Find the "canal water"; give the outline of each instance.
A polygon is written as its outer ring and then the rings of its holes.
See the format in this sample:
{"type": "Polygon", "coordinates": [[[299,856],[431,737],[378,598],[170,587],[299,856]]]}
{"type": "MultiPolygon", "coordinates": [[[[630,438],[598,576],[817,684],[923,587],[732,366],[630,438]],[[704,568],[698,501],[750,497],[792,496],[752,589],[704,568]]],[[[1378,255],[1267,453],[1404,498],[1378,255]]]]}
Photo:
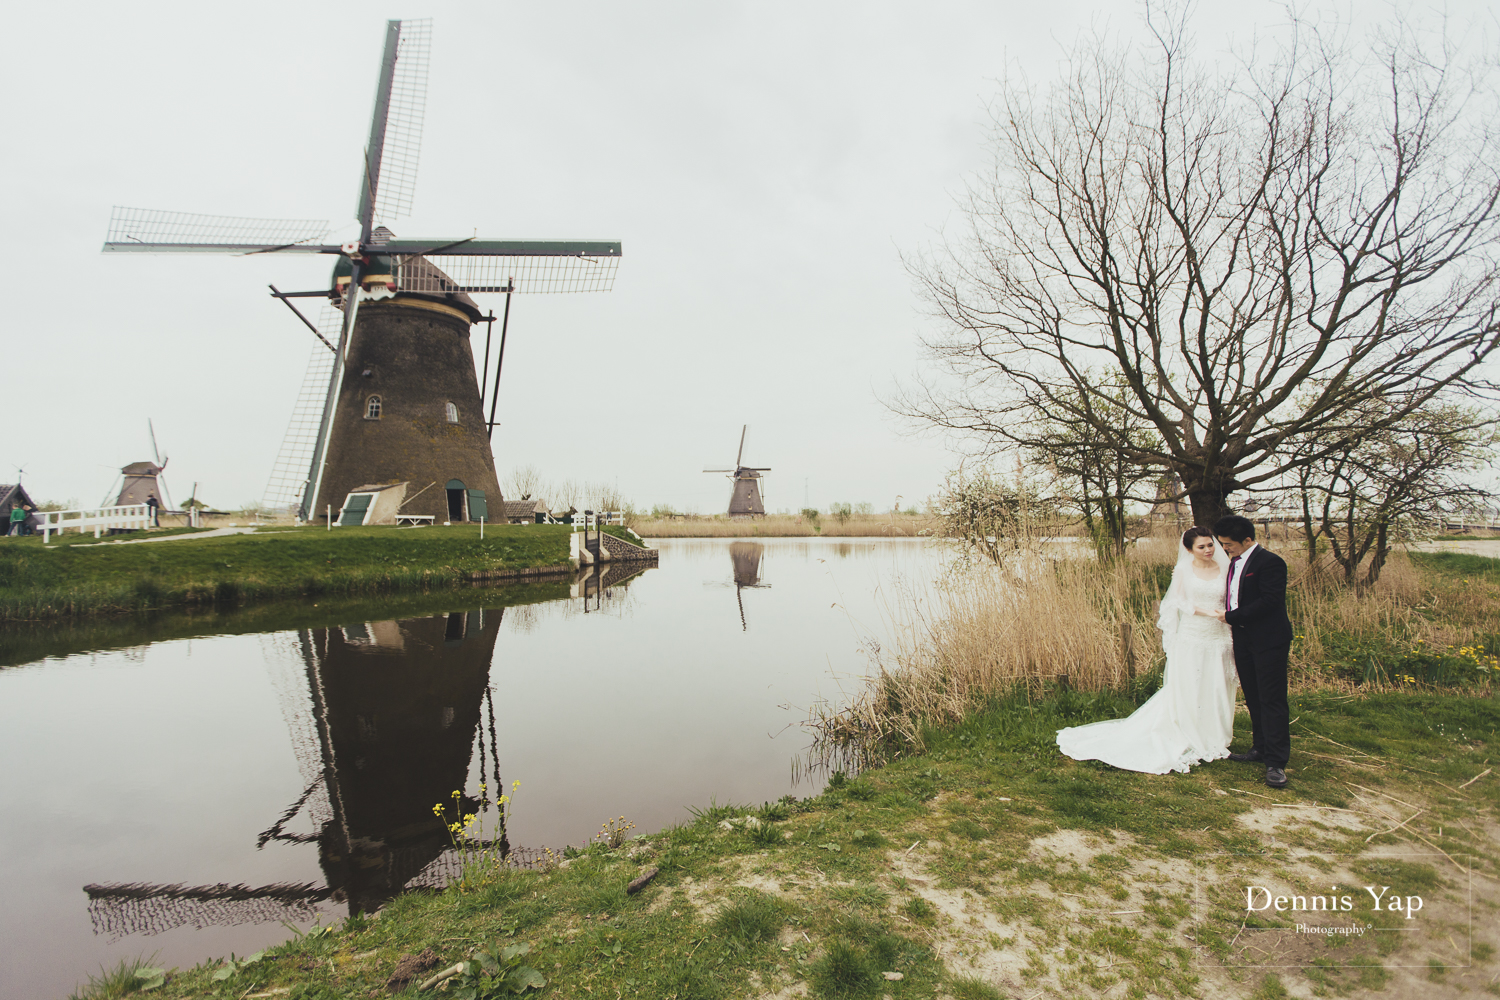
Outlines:
{"type": "Polygon", "coordinates": [[[5,996],[62,997],[100,967],[140,955],[183,967],[213,956],[249,953],[289,936],[283,921],[302,926],[378,906],[404,887],[441,883],[452,862],[433,804],[518,781],[506,836],[517,850],[585,844],[605,820],[624,816],[641,834],[689,818],[689,807],[816,794],[821,778],[795,780],[794,764],[810,741],[801,723],[818,701],[838,704],[864,684],[871,643],[886,643],[901,593],[926,589],[942,570],[944,551],[919,539],[667,539],[657,568],[590,579],[344,606],[323,603],[6,636],[0,674],[0,893],[0,978],[5,996]]]}

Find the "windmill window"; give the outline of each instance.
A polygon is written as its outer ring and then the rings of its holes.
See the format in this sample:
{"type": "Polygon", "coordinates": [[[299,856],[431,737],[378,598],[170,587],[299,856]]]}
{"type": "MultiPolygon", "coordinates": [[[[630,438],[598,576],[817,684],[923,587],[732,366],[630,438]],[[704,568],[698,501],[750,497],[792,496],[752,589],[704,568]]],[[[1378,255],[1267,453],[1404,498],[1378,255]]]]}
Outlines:
{"type": "Polygon", "coordinates": [[[447,422],[455,424],[459,422],[459,417],[457,407],[453,402],[450,401],[445,403],[445,414],[447,422]]]}
{"type": "Polygon", "coordinates": [[[365,412],[365,419],[372,420],[381,419],[383,407],[381,397],[377,395],[372,395],[367,398],[365,412]]]}

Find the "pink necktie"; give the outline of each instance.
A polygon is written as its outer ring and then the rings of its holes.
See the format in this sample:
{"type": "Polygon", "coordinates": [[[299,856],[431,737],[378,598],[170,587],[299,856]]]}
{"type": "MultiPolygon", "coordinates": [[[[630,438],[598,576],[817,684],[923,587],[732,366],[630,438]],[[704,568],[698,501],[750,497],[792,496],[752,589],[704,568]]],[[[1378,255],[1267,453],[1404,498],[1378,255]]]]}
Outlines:
{"type": "Polygon", "coordinates": [[[1235,556],[1231,560],[1226,578],[1226,610],[1231,610],[1231,605],[1230,601],[1236,565],[1240,556],[1235,556]]]}

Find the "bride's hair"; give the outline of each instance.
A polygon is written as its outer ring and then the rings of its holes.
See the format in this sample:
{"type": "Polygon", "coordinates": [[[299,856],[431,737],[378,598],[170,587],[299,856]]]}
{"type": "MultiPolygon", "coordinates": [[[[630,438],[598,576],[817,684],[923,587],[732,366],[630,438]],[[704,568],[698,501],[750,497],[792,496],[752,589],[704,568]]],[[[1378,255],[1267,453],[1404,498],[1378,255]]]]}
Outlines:
{"type": "Polygon", "coordinates": [[[1197,526],[1188,529],[1182,536],[1182,544],[1185,549],[1191,551],[1196,540],[1203,537],[1213,537],[1213,533],[1209,529],[1197,526]]]}

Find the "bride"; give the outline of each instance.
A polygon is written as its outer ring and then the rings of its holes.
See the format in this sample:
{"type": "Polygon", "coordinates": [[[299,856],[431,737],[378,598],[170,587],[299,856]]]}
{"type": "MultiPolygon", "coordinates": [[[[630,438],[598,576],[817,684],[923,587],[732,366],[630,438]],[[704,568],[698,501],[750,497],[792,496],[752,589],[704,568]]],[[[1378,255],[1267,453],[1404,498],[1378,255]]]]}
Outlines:
{"type": "Polygon", "coordinates": [[[1122,769],[1150,773],[1187,772],[1191,764],[1228,757],[1232,734],[1236,677],[1230,628],[1215,617],[1225,608],[1227,561],[1208,529],[1194,527],[1185,531],[1169,589],[1161,601],[1159,621],[1166,661],[1162,688],[1129,717],[1062,729],[1055,738],[1063,753],[1076,760],[1097,759],[1122,769]]]}

